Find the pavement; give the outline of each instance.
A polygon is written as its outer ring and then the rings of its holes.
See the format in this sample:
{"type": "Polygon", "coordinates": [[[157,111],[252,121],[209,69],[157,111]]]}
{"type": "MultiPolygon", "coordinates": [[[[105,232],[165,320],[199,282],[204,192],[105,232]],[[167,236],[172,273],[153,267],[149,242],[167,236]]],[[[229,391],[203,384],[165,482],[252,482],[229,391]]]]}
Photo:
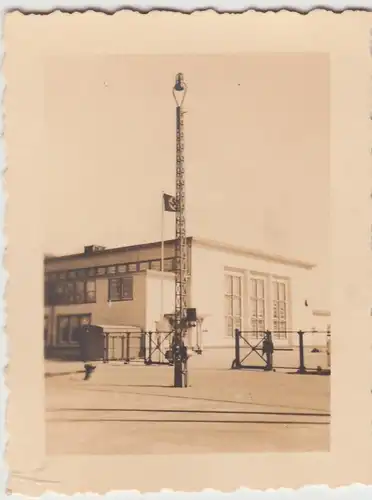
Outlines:
{"type": "Polygon", "coordinates": [[[60,454],[148,454],[244,452],[297,452],[329,450],[330,410],[330,377],[314,376],[246,370],[230,370],[225,361],[217,362],[215,356],[210,364],[199,356],[191,358],[189,365],[190,388],[173,388],[173,368],[165,366],[126,365],[120,362],[105,364],[97,363],[97,369],[90,380],[83,382],[83,363],[46,361],[46,399],[47,453],[51,455],[60,454]]]}
{"type": "MultiPolygon", "coordinates": [[[[224,370],[230,368],[235,355],[234,348],[206,349],[201,356],[193,353],[190,362],[190,366],[198,370],[211,369],[220,369],[224,370]]],[[[293,372],[299,367],[299,353],[297,348],[290,351],[275,351],[273,358],[273,363],[276,371],[285,373],[289,371],[293,372]]],[[[50,377],[60,375],[65,375],[79,371],[84,371],[83,363],[78,361],[69,361],[45,360],[45,376],[50,377]]],[[[319,352],[311,353],[312,348],[306,347],[304,351],[304,356],[306,368],[314,371],[319,367],[326,370],[328,367],[328,360],[324,346],[319,348],[319,352]]],[[[240,355],[242,364],[251,364],[259,367],[264,365],[262,358],[256,353],[252,352],[248,346],[242,346],[240,355]]],[[[154,361],[164,360],[164,357],[155,352],[152,357],[154,361]]],[[[131,365],[143,365],[143,360],[131,361],[131,365]]],[[[109,365],[123,366],[123,362],[110,362],[109,365]]],[[[262,354],[260,350],[258,352],[262,354]]]]}

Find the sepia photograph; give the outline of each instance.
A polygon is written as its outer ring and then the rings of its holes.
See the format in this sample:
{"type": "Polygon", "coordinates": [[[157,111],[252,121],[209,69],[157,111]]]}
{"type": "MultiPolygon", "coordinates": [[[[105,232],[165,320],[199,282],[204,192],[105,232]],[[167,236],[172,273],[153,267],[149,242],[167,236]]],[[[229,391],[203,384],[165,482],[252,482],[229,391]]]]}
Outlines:
{"type": "Polygon", "coordinates": [[[291,13],[222,15],[209,11],[188,15],[166,12],[139,13],[124,11],[111,16],[95,12],[30,15],[14,12],[7,14],[4,30],[5,125],[7,210],[5,232],[7,366],[4,377],[9,391],[6,420],[9,491],[40,497],[46,490],[61,493],[122,491],[185,491],[290,488],[319,484],[334,486],[356,482],[367,484],[370,477],[370,246],[369,57],[368,48],[369,18],[362,13],[338,15],[318,10],[306,16],[291,13]]]}
{"type": "Polygon", "coordinates": [[[331,322],[329,298],[329,59],[326,54],[260,53],[235,55],[50,57],[44,72],[44,103],[49,169],[47,181],[44,262],[45,303],[44,330],[46,388],[47,449],[52,453],[188,453],[328,451],[330,414],[331,322]]]}

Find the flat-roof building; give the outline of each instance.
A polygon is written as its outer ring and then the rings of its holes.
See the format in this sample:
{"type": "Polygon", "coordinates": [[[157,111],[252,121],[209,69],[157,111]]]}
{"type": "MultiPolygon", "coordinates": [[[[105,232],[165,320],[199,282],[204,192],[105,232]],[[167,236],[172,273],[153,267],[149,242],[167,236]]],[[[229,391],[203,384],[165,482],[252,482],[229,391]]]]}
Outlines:
{"type": "MultiPolygon", "coordinates": [[[[248,330],[252,336],[261,331],[272,330],[276,345],[291,345],[293,338],[288,332],[294,330],[326,329],[330,322],[330,313],[325,310],[312,310],[310,297],[314,296],[312,273],[315,267],[312,263],[200,238],[188,237],[188,270],[187,307],[196,308],[199,321],[194,331],[190,331],[189,345],[194,346],[198,344],[203,350],[232,346],[234,329],[248,330]]],[[[174,312],[174,281],[175,263],[174,240],[164,241],[164,272],[161,271],[161,242],[156,242],[109,249],[94,245],[85,247],[84,252],[70,255],[45,257],[45,340],[47,348],[52,352],[77,349],[75,333],[78,326],[85,323],[136,327],[144,331],[155,331],[161,318],[174,312]]],[[[307,337],[308,342],[317,342],[314,337],[307,337]]]]}

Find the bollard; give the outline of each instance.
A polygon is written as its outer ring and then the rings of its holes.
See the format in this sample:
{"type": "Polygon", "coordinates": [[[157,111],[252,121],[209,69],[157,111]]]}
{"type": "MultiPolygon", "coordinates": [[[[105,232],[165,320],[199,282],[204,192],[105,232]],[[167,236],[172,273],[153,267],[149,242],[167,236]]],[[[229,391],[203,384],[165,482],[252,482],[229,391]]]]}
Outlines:
{"type": "Polygon", "coordinates": [[[304,359],[304,342],[303,340],[304,332],[300,330],[299,332],[298,330],[299,340],[299,366],[298,373],[303,374],[307,373],[306,372],[306,369],[304,359]]]}
{"type": "Polygon", "coordinates": [[[235,329],[235,364],[234,362],[235,368],[239,368],[241,367],[240,354],[240,331],[239,329],[235,329]]]}

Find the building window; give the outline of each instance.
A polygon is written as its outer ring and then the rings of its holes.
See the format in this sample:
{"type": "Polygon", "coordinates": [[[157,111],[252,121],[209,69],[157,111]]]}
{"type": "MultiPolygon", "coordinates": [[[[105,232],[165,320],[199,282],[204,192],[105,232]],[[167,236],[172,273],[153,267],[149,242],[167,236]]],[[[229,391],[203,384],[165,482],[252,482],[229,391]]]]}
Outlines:
{"type": "Polygon", "coordinates": [[[251,329],[252,330],[251,335],[255,338],[262,338],[266,329],[266,293],[265,278],[261,277],[253,277],[250,281],[250,307],[251,329]]]}
{"type": "Polygon", "coordinates": [[[95,303],[96,301],[96,281],[94,280],[89,280],[85,282],[85,302],[88,303],[95,303]]]}
{"type": "Polygon", "coordinates": [[[123,274],[127,272],[127,264],[119,264],[117,267],[117,273],[119,274],[123,274]]]}
{"type": "MultiPolygon", "coordinates": [[[[116,264],[78,269],[73,269],[57,273],[46,272],[45,279],[50,282],[53,279],[64,282],[65,280],[72,282],[76,280],[84,281],[90,278],[109,278],[129,273],[134,273],[150,269],[161,271],[161,262],[159,258],[150,260],[116,264]]],[[[174,257],[168,257],[164,259],[164,272],[174,272],[176,268],[176,261],[174,257]]]]}
{"type": "Polygon", "coordinates": [[[159,260],[155,260],[150,262],[150,268],[153,270],[160,271],[161,269],[161,261],[159,260]]]}
{"type": "Polygon", "coordinates": [[[87,274],[87,269],[80,269],[78,270],[77,271],[77,278],[79,279],[83,279],[87,277],[88,273],[87,274]]]}
{"type": "Polygon", "coordinates": [[[166,258],[168,259],[164,259],[164,272],[170,272],[174,270],[175,268],[174,259],[172,258],[166,258]]]}
{"type": "Polygon", "coordinates": [[[121,299],[121,278],[118,278],[114,279],[110,279],[109,282],[109,300],[112,301],[120,301],[121,299]]]}
{"type": "Polygon", "coordinates": [[[283,280],[273,279],[272,284],[272,314],[273,334],[274,338],[279,339],[287,339],[288,321],[288,296],[287,283],[283,280]]]}
{"type": "Polygon", "coordinates": [[[58,344],[74,344],[78,342],[77,335],[77,329],[83,325],[91,323],[91,317],[90,313],[85,315],[65,315],[57,316],[57,340],[58,344]]]}
{"type": "Polygon", "coordinates": [[[97,268],[96,269],[96,275],[99,276],[105,276],[106,274],[106,267],[99,267],[97,268]]]}
{"type": "Polygon", "coordinates": [[[74,300],[75,302],[80,304],[85,302],[85,282],[83,281],[79,281],[75,283],[74,298],[74,300]]]}
{"type": "Polygon", "coordinates": [[[231,274],[225,274],[225,331],[227,336],[233,336],[235,329],[242,330],[242,276],[231,274]]]}
{"type": "Polygon", "coordinates": [[[76,283],[72,282],[66,282],[64,285],[65,304],[74,304],[76,301],[76,283]]]}
{"type": "Polygon", "coordinates": [[[47,306],[51,305],[51,296],[50,291],[52,287],[51,283],[46,281],[44,281],[44,305],[47,306]]]}
{"type": "Polygon", "coordinates": [[[47,345],[49,338],[48,340],[49,334],[49,318],[48,316],[44,316],[44,345],[47,345]]]}
{"type": "Polygon", "coordinates": [[[96,280],[87,280],[85,281],[51,283],[49,283],[45,291],[45,305],[67,305],[71,304],[96,303],[96,280]]]}
{"type": "Polygon", "coordinates": [[[110,279],[109,282],[109,292],[108,296],[110,301],[128,301],[133,300],[133,276],[126,276],[126,277],[110,279]]]}

